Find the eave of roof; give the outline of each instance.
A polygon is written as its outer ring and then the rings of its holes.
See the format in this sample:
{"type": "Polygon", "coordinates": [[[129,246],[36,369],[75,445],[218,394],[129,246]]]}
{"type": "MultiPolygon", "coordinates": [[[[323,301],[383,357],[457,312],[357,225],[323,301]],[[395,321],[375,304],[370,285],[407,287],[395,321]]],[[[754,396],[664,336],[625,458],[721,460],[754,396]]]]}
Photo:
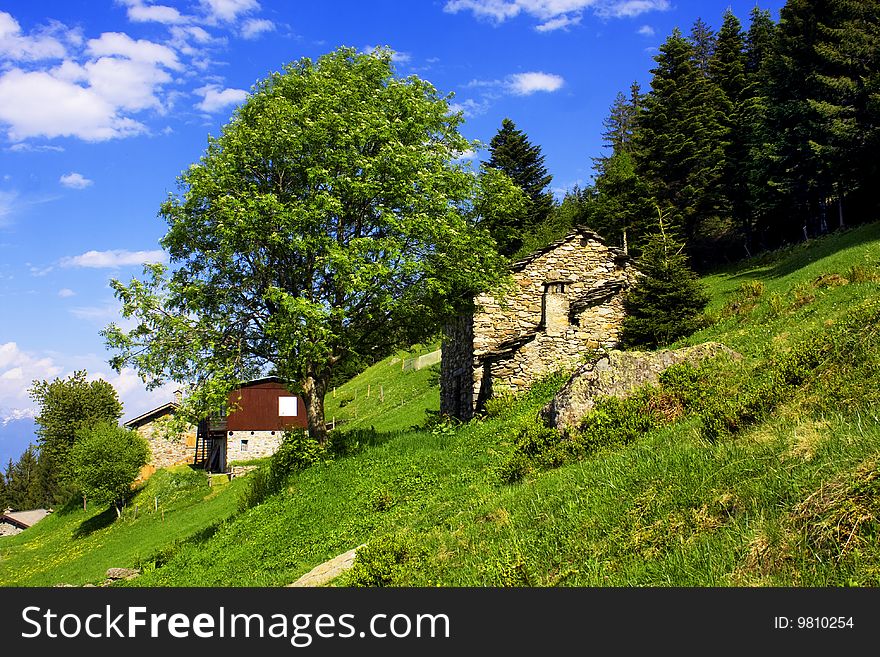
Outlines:
{"type": "Polygon", "coordinates": [[[143,423],[172,411],[178,407],[177,402],[168,402],[139,416],[125,422],[123,426],[128,428],[143,423]]]}

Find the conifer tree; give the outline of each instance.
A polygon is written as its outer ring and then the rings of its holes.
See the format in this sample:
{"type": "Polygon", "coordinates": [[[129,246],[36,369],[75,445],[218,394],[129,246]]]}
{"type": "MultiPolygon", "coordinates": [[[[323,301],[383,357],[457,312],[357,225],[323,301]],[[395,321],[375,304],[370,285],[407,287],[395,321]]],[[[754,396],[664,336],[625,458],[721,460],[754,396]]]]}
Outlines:
{"type": "MultiPolygon", "coordinates": [[[[747,176],[748,144],[745,138],[747,118],[745,92],[747,84],[745,68],[744,36],[740,22],[729,9],[725,12],[722,26],[718,33],[715,49],[709,63],[710,79],[717,90],[716,99],[723,150],[722,174],[720,179],[718,210],[733,219],[734,230],[746,236],[750,234],[750,214],[748,204],[748,180],[747,176]]],[[[747,254],[750,239],[745,237],[747,254]]]]}
{"type": "Polygon", "coordinates": [[[512,120],[505,118],[500,128],[489,144],[490,157],[484,166],[502,171],[524,192],[529,201],[528,206],[515,226],[521,232],[529,232],[547,220],[554,207],[553,197],[548,188],[552,179],[544,164],[544,157],[539,146],[532,144],[524,133],[517,128],[512,120]]]}
{"type": "Polygon", "coordinates": [[[775,146],[775,138],[770,126],[772,68],[775,64],[777,37],[776,26],[771,17],[770,12],[756,7],[751,12],[749,29],[745,38],[745,84],[740,105],[740,123],[737,129],[746,149],[746,159],[743,165],[743,174],[746,180],[746,207],[740,218],[746,255],[751,255],[753,248],[769,248],[768,237],[771,233],[775,207],[778,202],[779,192],[770,183],[776,176],[774,172],[778,162],[775,146]]]}
{"type": "Polygon", "coordinates": [[[645,217],[650,216],[650,191],[636,168],[634,137],[637,130],[637,123],[643,97],[638,83],[632,83],[629,98],[621,92],[618,93],[603,124],[605,129],[603,133],[604,146],[611,154],[594,159],[594,167],[597,173],[594,188],[595,196],[587,206],[588,210],[585,221],[611,243],[617,244],[627,253],[631,245],[638,247],[644,234],[645,217]]]}
{"type": "Polygon", "coordinates": [[[701,315],[709,300],[706,290],[689,266],[683,243],[675,239],[669,227],[665,225],[663,215],[658,207],[658,231],[648,239],[637,265],[642,275],[628,292],[624,300],[625,317],[622,328],[621,341],[626,347],[644,347],[653,348],[665,346],[693,332],[699,327],[701,315]]]}
{"type": "MultiPolygon", "coordinates": [[[[677,28],[664,43],[655,59],[657,65],[652,71],[651,92],[646,96],[636,138],[637,169],[646,179],[656,201],[669,209],[668,223],[680,230],[692,252],[706,254],[706,246],[717,231],[712,221],[719,216],[722,203],[719,190],[723,164],[723,132],[717,100],[718,93],[711,80],[701,70],[693,41],[685,38],[677,28]]],[[[703,42],[709,37],[701,33],[698,37],[703,42]]],[[[702,42],[701,49],[707,49],[708,45],[702,42]]]]}

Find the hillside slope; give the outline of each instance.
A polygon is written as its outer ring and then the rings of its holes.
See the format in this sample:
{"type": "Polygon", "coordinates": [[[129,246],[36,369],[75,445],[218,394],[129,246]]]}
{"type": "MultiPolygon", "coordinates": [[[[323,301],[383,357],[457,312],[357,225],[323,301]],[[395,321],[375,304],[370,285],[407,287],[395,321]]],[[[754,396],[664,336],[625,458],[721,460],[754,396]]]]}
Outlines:
{"type": "MultiPolygon", "coordinates": [[[[630,438],[557,459],[543,459],[544,435],[533,417],[564,381],[560,375],[541,382],[525,395],[494,404],[488,417],[457,427],[443,424],[423,429],[426,408],[436,403],[436,373],[403,371],[390,359],[340,388],[330,411],[362,431],[352,435],[350,455],[294,474],[283,491],[243,513],[218,513],[210,529],[136,557],[147,571],[135,584],[164,586],[285,585],[322,561],[367,542],[358,567],[335,584],[442,586],[568,585],[583,586],[880,585],[880,419],[877,414],[880,363],[880,224],[872,224],[756,259],[709,276],[712,324],[682,343],[717,340],[744,354],[741,362],[719,362],[678,387],[696,398],[630,438]],[[395,389],[405,391],[390,412],[377,412],[376,381],[387,401],[395,389]],[[525,453],[528,467],[511,476],[511,464],[525,453]],[[362,406],[353,407],[355,388],[362,406]]],[[[60,542],[52,557],[58,570],[44,569],[38,578],[9,578],[24,566],[32,539],[25,534],[0,543],[0,581],[35,584],[62,580],[67,558],[60,542]]],[[[132,542],[134,522],[106,527],[107,539],[132,542]]],[[[82,539],[68,533],[65,537],[74,553],[82,539]]]]}

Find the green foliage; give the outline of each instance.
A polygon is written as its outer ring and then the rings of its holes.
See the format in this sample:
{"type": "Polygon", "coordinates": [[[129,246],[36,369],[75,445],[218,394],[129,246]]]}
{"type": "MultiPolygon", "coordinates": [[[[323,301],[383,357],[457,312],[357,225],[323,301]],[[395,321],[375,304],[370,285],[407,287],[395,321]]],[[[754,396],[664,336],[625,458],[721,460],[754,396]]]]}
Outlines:
{"type": "Polygon", "coordinates": [[[122,415],[122,405],[113,386],[104,380],[87,381],[87,372],[81,369],[64,379],[34,381],[29,393],[40,409],[36,418],[40,457],[44,476],[40,486],[42,491],[40,504],[54,505],[63,502],[73,492],[70,487],[69,453],[81,432],[101,422],[116,423],[122,415]]]}
{"type": "Polygon", "coordinates": [[[871,281],[814,288],[815,301],[796,310],[788,306],[773,319],[765,311],[773,294],[790,302],[794,286],[812,283],[824,275],[880,261],[880,223],[839,233],[725,269],[705,279],[712,293],[711,310],[720,309],[746,280],[761,280],[765,288],[754,311],[739,321],[721,321],[690,337],[687,342],[720,341],[743,355],[667,369],[649,402],[664,425],[623,445],[574,459],[563,466],[527,476],[524,485],[499,485],[498,470],[511,456],[516,438],[566,381],[564,374],[541,382],[513,398],[504,412],[462,425],[449,436],[408,428],[422,422],[434,390],[425,371],[401,371],[401,360],[387,359],[344,386],[374,407],[378,400],[365,397],[366,384],[380,373],[387,387],[406,389],[391,407],[393,425],[358,432],[356,454],[292,474],[284,490],[243,513],[236,510],[237,496],[250,477],[235,478],[222,488],[209,488],[201,472],[201,484],[182,485],[167,507],[172,471],[157,471],[114,523],[73,503],[20,535],[0,539],[0,584],[25,586],[101,582],[108,566],[142,564],[146,572],[129,586],[285,586],[329,558],[384,537],[398,537],[418,555],[388,557],[403,568],[378,568],[380,581],[392,569],[396,586],[689,586],[693,587],[786,586],[828,587],[880,585],[876,516],[880,389],[880,286],[871,281]],[[698,413],[717,396],[737,397],[749,379],[766,380],[777,370],[781,380],[799,381],[766,416],[728,438],[708,441],[701,436],[698,413]],[[786,353],[809,353],[809,340],[832,333],[817,362],[796,355],[783,367],[786,353]],[[154,512],[152,490],[161,490],[159,512],[154,512]]]}
{"type": "Polygon", "coordinates": [[[485,164],[485,169],[493,169],[504,173],[524,194],[528,202],[525,206],[518,206],[519,211],[518,216],[508,216],[505,223],[491,228],[493,236],[503,248],[502,253],[509,255],[517,251],[521,244],[518,234],[526,233],[539,226],[549,217],[554,205],[553,197],[548,188],[552,179],[544,164],[544,157],[539,146],[531,144],[525,134],[517,128],[512,120],[504,118],[500,128],[489,143],[490,158],[485,164]]]}
{"type": "Polygon", "coordinates": [[[146,440],[135,431],[127,430],[107,422],[102,422],[81,430],[69,455],[72,479],[84,497],[102,504],[113,504],[119,517],[125,503],[131,496],[131,488],[141,469],[148,461],[150,453],[146,440]]]}
{"type": "Polygon", "coordinates": [[[5,509],[7,506],[17,510],[26,510],[48,505],[45,484],[45,469],[47,459],[40,460],[38,452],[33,445],[29,445],[16,462],[9,460],[6,470],[5,475],[0,474],[0,509],[5,509]]]}
{"type": "Polygon", "coordinates": [[[323,401],[335,371],[349,372],[348,361],[362,362],[365,354],[383,355],[433,336],[447,318],[469,308],[474,293],[494,287],[506,270],[489,234],[479,226],[475,206],[480,182],[458,157],[473,146],[457,131],[462,119],[431,84],[415,76],[397,77],[388,50],[363,55],[351,48],[341,48],[314,61],[304,58],[261,80],[199,161],[180,176],[180,193],[169,197],[159,210],[169,227],[161,243],[170,255],[173,273],[158,265],[148,268],[146,279],[112,283],[125,317],[137,321],[131,332],[111,324],[104,332],[116,368],[131,366],[156,385],[169,378],[193,384],[181,413],[197,419],[218,408],[226,392],[239,382],[270,372],[292,383],[304,398],[310,434],[321,442],[327,438],[323,401]]]}
{"type": "Polygon", "coordinates": [[[660,232],[649,238],[637,266],[642,275],[629,290],[624,301],[626,314],[622,327],[621,342],[628,347],[645,346],[653,348],[667,345],[684,336],[691,334],[701,326],[701,315],[710,300],[706,291],[689,266],[682,246],[665,231],[661,213],[660,222],[660,232]]]}
{"type": "Polygon", "coordinates": [[[355,562],[345,579],[347,585],[357,587],[382,587],[405,586],[409,580],[413,571],[417,569],[423,551],[416,545],[412,538],[402,533],[386,535],[372,541],[357,550],[355,562]]]}
{"type": "Polygon", "coordinates": [[[260,467],[249,475],[247,487],[242,492],[239,504],[240,510],[244,511],[265,501],[268,497],[277,493],[284,489],[290,476],[294,473],[331,458],[330,444],[326,442],[322,443],[309,436],[307,432],[300,429],[286,429],[280,445],[270,458],[268,464],[260,467]]]}

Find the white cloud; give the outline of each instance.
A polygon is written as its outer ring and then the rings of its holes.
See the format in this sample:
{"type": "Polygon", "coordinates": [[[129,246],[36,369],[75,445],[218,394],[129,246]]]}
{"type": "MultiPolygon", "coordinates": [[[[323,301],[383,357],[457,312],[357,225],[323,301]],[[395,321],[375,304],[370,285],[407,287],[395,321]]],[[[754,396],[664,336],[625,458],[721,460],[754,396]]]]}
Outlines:
{"type": "Polygon", "coordinates": [[[64,148],[59,146],[47,145],[36,145],[24,143],[15,143],[4,150],[12,152],[63,152],[64,148]]]}
{"type": "Polygon", "coordinates": [[[92,250],[77,256],[63,258],[59,264],[63,267],[94,268],[117,268],[125,266],[138,265],[149,263],[166,262],[167,254],[161,250],[139,251],[131,251],[118,249],[103,251],[92,250]]]}
{"type": "Polygon", "coordinates": [[[545,32],[554,31],[560,29],[564,29],[570,26],[579,24],[581,20],[581,16],[579,15],[572,16],[562,15],[547,21],[535,27],[535,30],[539,32],[545,32]]]}
{"type": "Polygon", "coordinates": [[[48,59],[59,59],[64,57],[66,53],[66,48],[56,37],[51,34],[53,27],[32,36],[22,36],[20,25],[10,13],[0,11],[0,54],[16,61],[36,61],[48,59]]]}
{"type": "Polygon", "coordinates": [[[596,12],[599,16],[607,18],[628,18],[635,17],[648,12],[655,11],[667,11],[672,8],[669,0],[616,0],[609,2],[605,2],[598,8],[596,12]]]}
{"type": "Polygon", "coordinates": [[[7,224],[8,220],[14,209],[18,198],[18,192],[12,191],[0,191],[0,226],[3,226],[7,224]]]}
{"type": "Polygon", "coordinates": [[[137,111],[148,109],[163,111],[163,105],[158,95],[161,86],[171,82],[171,76],[165,71],[149,63],[111,57],[102,57],[96,61],[87,63],[84,67],[92,90],[117,108],[130,111],[137,111]]]}
{"type": "Polygon", "coordinates": [[[240,15],[250,13],[260,8],[260,6],[257,0],[199,0],[200,4],[205,12],[209,21],[230,23],[236,21],[240,15]]]}
{"type": "Polygon", "coordinates": [[[72,356],[55,353],[50,356],[42,356],[21,350],[15,342],[0,343],[0,424],[6,424],[12,421],[27,418],[34,418],[37,414],[37,409],[28,393],[32,381],[69,377],[76,370],[87,370],[89,381],[102,379],[113,385],[123,403],[125,419],[132,418],[173,399],[173,391],[180,386],[170,383],[152,391],[147,391],[137,372],[127,367],[117,374],[108,367],[106,358],[92,354],[72,356]]]}
{"type": "Polygon", "coordinates": [[[646,24],[641,26],[638,30],[637,33],[642,36],[651,37],[655,35],[655,29],[651,26],[646,24]]]}
{"type": "Polygon", "coordinates": [[[614,18],[633,17],[651,11],[665,11],[671,8],[670,0],[447,0],[443,10],[449,13],[468,11],[479,19],[485,19],[497,24],[524,14],[540,21],[535,29],[543,32],[550,31],[578,24],[584,11],[588,9],[601,18],[614,18]]]}
{"type": "Polygon", "coordinates": [[[112,321],[118,321],[121,319],[119,303],[108,303],[101,306],[82,306],[71,308],[69,312],[77,319],[94,322],[102,325],[106,325],[112,321]]]}
{"type": "Polygon", "coordinates": [[[71,189],[84,189],[92,185],[93,181],[85,177],[81,174],[77,172],[70,172],[70,173],[62,175],[59,180],[60,184],[71,189]]]}
{"type": "Polygon", "coordinates": [[[506,0],[448,0],[443,10],[449,13],[457,13],[461,11],[470,11],[479,18],[484,18],[492,20],[499,23],[518,15],[523,7],[517,2],[509,2],[506,0]]]}
{"type": "Polygon", "coordinates": [[[182,15],[176,8],[163,5],[145,5],[140,2],[136,2],[129,5],[127,12],[128,19],[134,22],[155,22],[172,25],[188,22],[189,18],[182,15]]]}
{"type": "Polygon", "coordinates": [[[242,26],[241,31],[241,36],[246,39],[255,39],[264,33],[274,31],[276,28],[275,24],[271,21],[266,19],[256,19],[252,18],[246,20],[242,26]]]}
{"type": "Polygon", "coordinates": [[[489,109],[489,102],[485,99],[478,101],[471,99],[466,99],[463,101],[450,104],[449,108],[451,112],[462,112],[464,116],[469,118],[483,114],[489,109]]]}
{"type": "Polygon", "coordinates": [[[121,115],[116,107],[94,90],[40,71],[27,72],[14,68],[0,76],[0,121],[8,125],[7,134],[12,141],[22,141],[31,137],[75,137],[88,141],[101,141],[135,135],[147,131],[142,123],[121,115]]]}
{"type": "Polygon", "coordinates": [[[125,33],[113,32],[105,32],[97,39],[90,39],[87,44],[87,51],[94,56],[123,56],[133,61],[160,65],[173,70],[182,70],[183,66],[178,60],[174,51],[166,46],[143,39],[134,40],[125,33]]]}
{"type": "Polygon", "coordinates": [[[3,413],[4,421],[26,417],[32,417],[31,411],[33,406],[27,390],[31,381],[36,380],[52,379],[63,371],[51,358],[46,357],[42,358],[30,353],[22,351],[15,342],[0,343],[0,408],[7,409],[3,413]]]}
{"type": "Polygon", "coordinates": [[[245,90],[228,88],[223,89],[218,85],[214,84],[210,84],[194,90],[194,93],[202,96],[202,100],[194,106],[200,110],[207,113],[214,113],[232,105],[236,105],[244,101],[248,94],[245,90]]]}
{"type": "Polygon", "coordinates": [[[74,291],[68,288],[63,288],[58,291],[58,297],[63,298],[69,298],[75,296],[76,294],[74,291]]]}
{"type": "Polygon", "coordinates": [[[541,72],[528,72],[511,75],[509,81],[509,88],[511,92],[516,95],[530,95],[537,92],[554,92],[561,88],[564,84],[564,79],[558,75],[541,72]]]}

